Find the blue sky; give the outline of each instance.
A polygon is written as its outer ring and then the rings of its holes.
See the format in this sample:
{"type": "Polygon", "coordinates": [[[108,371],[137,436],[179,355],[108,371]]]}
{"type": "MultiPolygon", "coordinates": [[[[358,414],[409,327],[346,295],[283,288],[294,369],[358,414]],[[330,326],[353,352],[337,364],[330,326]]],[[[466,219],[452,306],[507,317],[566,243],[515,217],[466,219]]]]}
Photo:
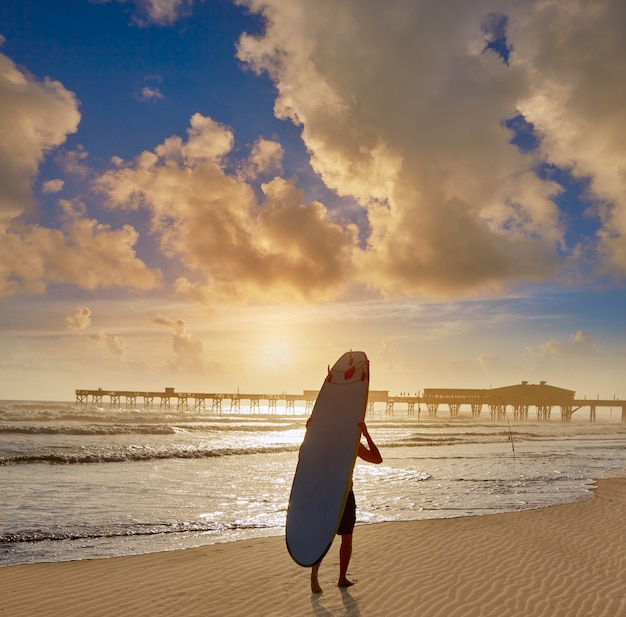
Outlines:
{"type": "Polygon", "coordinates": [[[587,396],[626,397],[626,235],[626,102],[623,36],[626,12],[618,0],[583,2],[479,0],[475,2],[262,0],[6,1],[0,8],[0,323],[0,398],[72,400],[74,389],[91,387],[212,391],[297,391],[319,387],[326,367],[349,348],[365,350],[372,363],[372,387],[398,392],[434,387],[485,387],[544,380],[587,396]]]}

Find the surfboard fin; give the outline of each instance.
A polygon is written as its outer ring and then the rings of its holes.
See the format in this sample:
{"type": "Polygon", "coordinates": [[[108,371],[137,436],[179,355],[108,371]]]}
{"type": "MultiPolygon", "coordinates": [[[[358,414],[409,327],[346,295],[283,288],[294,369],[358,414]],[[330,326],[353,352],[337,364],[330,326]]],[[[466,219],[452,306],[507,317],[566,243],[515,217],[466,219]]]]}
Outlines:
{"type": "Polygon", "coordinates": [[[370,366],[370,364],[368,360],[366,360],[361,371],[361,381],[365,381],[368,377],[369,370],[370,366]]]}

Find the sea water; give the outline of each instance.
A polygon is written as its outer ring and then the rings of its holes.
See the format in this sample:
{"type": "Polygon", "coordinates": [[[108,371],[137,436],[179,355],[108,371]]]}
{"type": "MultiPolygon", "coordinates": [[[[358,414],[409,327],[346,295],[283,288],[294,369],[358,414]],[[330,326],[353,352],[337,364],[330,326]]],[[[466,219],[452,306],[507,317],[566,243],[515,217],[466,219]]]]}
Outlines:
{"type": "MultiPolygon", "coordinates": [[[[71,403],[0,402],[0,565],[99,558],[178,549],[283,533],[290,488],[305,427],[306,415],[221,415],[79,408],[71,403]]],[[[354,476],[358,524],[392,521],[459,517],[537,508],[588,498],[596,479],[622,475],[626,467],[626,424],[619,422],[542,422],[505,423],[468,417],[448,418],[441,411],[438,418],[403,419],[367,418],[370,433],[379,446],[385,462],[379,466],[357,461],[354,476]]]]}

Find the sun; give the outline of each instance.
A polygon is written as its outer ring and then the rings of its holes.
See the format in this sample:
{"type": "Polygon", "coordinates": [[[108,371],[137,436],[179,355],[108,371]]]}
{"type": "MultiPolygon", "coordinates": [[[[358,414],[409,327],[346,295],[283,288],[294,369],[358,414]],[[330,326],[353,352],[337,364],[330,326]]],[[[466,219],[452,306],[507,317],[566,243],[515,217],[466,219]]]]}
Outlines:
{"type": "Polygon", "coordinates": [[[282,335],[265,339],[259,343],[259,360],[266,369],[282,369],[291,363],[293,358],[293,343],[282,335]]]}
{"type": "Polygon", "coordinates": [[[284,366],[290,362],[293,349],[291,344],[286,338],[271,338],[261,343],[260,350],[261,361],[270,365],[275,365],[284,366]]]}

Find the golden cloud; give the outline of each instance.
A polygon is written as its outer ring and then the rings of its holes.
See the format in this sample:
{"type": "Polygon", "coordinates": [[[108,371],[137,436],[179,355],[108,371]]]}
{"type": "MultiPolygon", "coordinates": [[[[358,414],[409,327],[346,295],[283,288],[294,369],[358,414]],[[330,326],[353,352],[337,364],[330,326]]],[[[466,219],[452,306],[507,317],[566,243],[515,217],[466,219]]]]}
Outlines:
{"type": "Polygon", "coordinates": [[[80,118],[77,101],[74,94],[66,89],[60,82],[48,79],[40,81],[18,69],[11,59],[0,53],[0,154],[0,225],[4,226],[14,218],[33,207],[34,203],[31,193],[31,184],[46,153],[65,142],[67,135],[76,131],[80,118]]]}
{"type": "Polygon", "coordinates": [[[84,330],[90,326],[91,322],[91,310],[85,306],[81,306],[77,308],[76,313],[65,318],[68,330],[77,331],[84,330]]]}
{"type": "MultiPolygon", "coordinates": [[[[64,143],[68,134],[76,131],[80,117],[77,99],[61,83],[48,79],[39,81],[18,69],[10,59],[0,53],[0,193],[0,297],[23,291],[42,293],[50,283],[73,284],[90,290],[105,286],[124,286],[146,290],[158,286],[161,273],[149,269],[136,255],[133,247],[137,240],[137,232],[128,224],[117,230],[87,217],[83,203],[61,200],[62,224],[60,230],[25,223],[18,217],[33,208],[32,183],[45,154],[64,143]]],[[[55,179],[42,184],[42,192],[54,192],[63,189],[63,180],[55,179]]],[[[67,160],[83,160],[87,154],[80,148],[67,160]]]]}
{"type": "Polygon", "coordinates": [[[338,4],[297,0],[237,0],[267,20],[263,34],[241,36],[237,56],[256,72],[266,72],[277,86],[276,114],[299,124],[315,170],[337,194],[353,196],[367,209],[371,229],[366,253],[356,260],[360,278],[385,295],[410,294],[444,296],[500,291],[517,282],[552,280],[563,276],[580,251],[567,237],[567,218],[553,200],[562,188],[534,173],[543,156],[582,175],[591,175],[597,198],[611,203],[603,212],[599,241],[608,265],[626,273],[626,216],[624,208],[626,100],[623,35],[626,18],[620,0],[606,0],[598,3],[556,2],[507,3],[487,0],[468,3],[399,1],[387,6],[375,0],[348,0],[338,4]],[[522,152],[513,143],[505,121],[521,113],[537,127],[543,143],[537,152],[522,152]],[[509,63],[488,45],[493,39],[494,12],[508,12],[509,63]]]}
{"type": "Polygon", "coordinates": [[[96,342],[105,344],[110,352],[118,361],[125,362],[127,353],[126,350],[126,342],[124,338],[117,335],[111,335],[102,330],[99,330],[95,333],[88,335],[90,339],[96,341],[96,342]]]}
{"type": "Polygon", "coordinates": [[[180,319],[174,320],[162,314],[154,315],[153,321],[157,324],[165,326],[172,330],[173,334],[172,343],[175,359],[171,366],[172,370],[182,370],[189,372],[200,373],[203,369],[204,364],[203,353],[203,346],[201,341],[193,339],[191,335],[187,330],[187,325],[184,320],[180,319]]]}
{"type": "Polygon", "coordinates": [[[85,216],[85,208],[82,203],[62,200],[60,204],[64,212],[62,228],[57,230],[38,226],[19,226],[5,232],[0,248],[0,297],[23,291],[43,293],[51,283],[76,285],[89,290],[115,286],[146,290],[160,286],[161,273],[147,267],[145,263],[137,258],[134,248],[138,234],[129,224],[115,230],[85,216]]]}
{"type": "MultiPolygon", "coordinates": [[[[164,254],[181,262],[189,273],[178,280],[177,287],[190,297],[247,301],[251,299],[294,300],[335,293],[336,287],[344,282],[350,269],[351,256],[356,230],[331,221],[324,206],[317,202],[305,203],[304,194],[291,183],[278,177],[262,186],[265,202],[260,204],[244,176],[230,175],[225,171],[225,159],[233,144],[233,134],[228,128],[196,113],[192,118],[187,141],[174,137],[169,138],[152,152],[145,151],[134,160],[102,175],[95,185],[107,195],[112,208],[144,208],[150,212],[152,229],[164,254]]],[[[275,167],[282,150],[268,142],[256,142],[251,158],[259,170],[275,167]]]]}

